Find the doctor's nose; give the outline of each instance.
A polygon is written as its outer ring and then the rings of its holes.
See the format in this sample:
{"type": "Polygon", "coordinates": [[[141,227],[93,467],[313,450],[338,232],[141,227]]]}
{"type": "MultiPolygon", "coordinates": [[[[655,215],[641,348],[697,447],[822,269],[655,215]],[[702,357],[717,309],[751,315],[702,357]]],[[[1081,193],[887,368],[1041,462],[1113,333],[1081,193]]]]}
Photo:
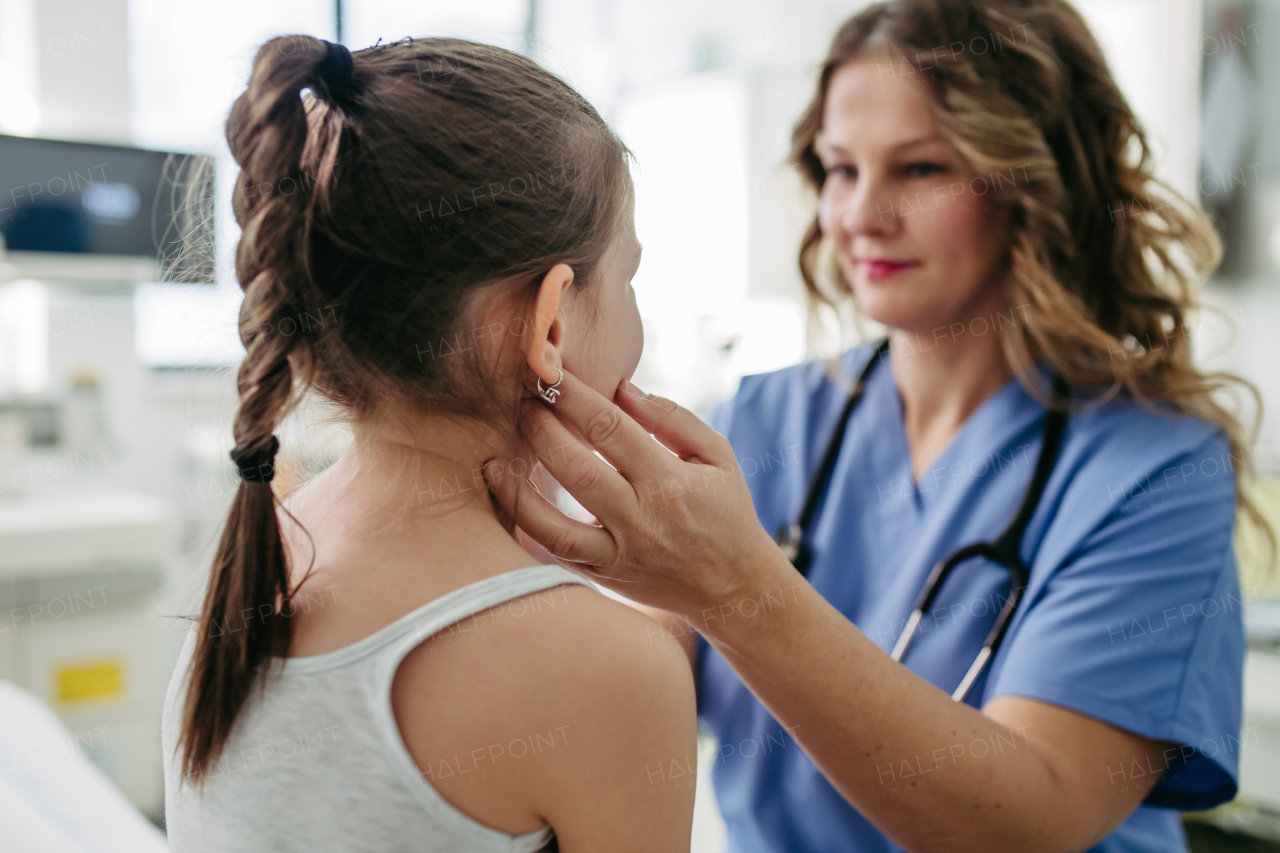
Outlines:
{"type": "Polygon", "coordinates": [[[833,200],[828,215],[828,232],[842,245],[846,245],[856,237],[888,238],[897,234],[902,225],[891,196],[886,187],[865,184],[833,200]]]}

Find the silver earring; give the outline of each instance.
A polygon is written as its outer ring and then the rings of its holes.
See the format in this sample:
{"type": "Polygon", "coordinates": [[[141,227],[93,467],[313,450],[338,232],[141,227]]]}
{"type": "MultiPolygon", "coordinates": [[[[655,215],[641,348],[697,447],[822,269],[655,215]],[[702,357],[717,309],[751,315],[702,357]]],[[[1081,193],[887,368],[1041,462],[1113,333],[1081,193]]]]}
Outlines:
{"type": "Polygon", "coordinates": [[[563,370],[559,370],[559,376],[556,382],[549,387],[544,387],[540,376],[537,380],[536,385],[539,396],[547,402],[553,404],[557,401],[564,375],[563,370]]]}

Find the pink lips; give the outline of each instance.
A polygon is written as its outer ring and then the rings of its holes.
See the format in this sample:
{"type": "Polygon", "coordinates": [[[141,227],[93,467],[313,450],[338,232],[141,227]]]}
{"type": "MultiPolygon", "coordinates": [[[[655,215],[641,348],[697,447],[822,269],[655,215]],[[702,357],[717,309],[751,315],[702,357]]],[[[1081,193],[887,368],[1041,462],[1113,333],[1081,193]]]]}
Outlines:
{"type": "Polygon", "coordinates": [[[868,280],[878,281],[888,278],[904,270],[919,266],[919,262],[911,261],[899,261],[887,259],[865,259],[857,259],[857,264],[860,271],[868,280]]]}

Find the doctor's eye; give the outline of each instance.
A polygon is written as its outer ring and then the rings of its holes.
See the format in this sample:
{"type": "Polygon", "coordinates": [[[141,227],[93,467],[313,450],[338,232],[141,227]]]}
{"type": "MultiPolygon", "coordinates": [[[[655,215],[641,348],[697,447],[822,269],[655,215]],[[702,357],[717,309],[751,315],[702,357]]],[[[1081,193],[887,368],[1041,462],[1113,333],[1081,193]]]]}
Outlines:
{"type": "Polygon", "coordinates": [[[941,164],[932,162],[923,161],[909,164],[903,170],[908,177],[928,177],[932,175],[944,172],[947,168],[941,164]]]}

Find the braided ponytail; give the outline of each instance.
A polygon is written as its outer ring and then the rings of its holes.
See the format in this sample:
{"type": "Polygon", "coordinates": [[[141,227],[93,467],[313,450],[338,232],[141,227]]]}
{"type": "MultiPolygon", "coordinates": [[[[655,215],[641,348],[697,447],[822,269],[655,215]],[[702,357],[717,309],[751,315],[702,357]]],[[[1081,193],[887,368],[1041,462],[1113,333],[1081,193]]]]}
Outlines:
{"type": "MultiPolygon", "coordinates": [[[[228,121],[228,139],[241,171],[232,205],[243,231],[236,253],[236,272],[244,292],[238,328],[247,353],[238,370],[237,384],[240,400],[233,427],[235,447],[231,455],[242,477],[215,557],[201,615],[181,738],[184,774],[200,780],[227,739],[237,713],[247,699],[260,666],[271,656],[287,655],[291,637],[289,576],[271,483],[278,441],[273,430],[295,401],[293,360],[305,369],[310,363],[303,334],[281,334],[282,322],[296,315],[293,294],[307,292],[305,249],[311,218],[301,193],[264,192],[288,179],[301,180],[308,136],[307,118],[300,92],[308,86],[326,95],[349,88],[346,80],[326,85],[325,72],[332,73],[333,53],[318,39],[297,37],[269,42],[259,50],[247,92],[236,101],[228,121]]],[[[340,114],[331,110],[325,119],[340,126],[340,114]]],[[[346,68],[336,72],[351,74],[349,53],[346,68]]]]}

